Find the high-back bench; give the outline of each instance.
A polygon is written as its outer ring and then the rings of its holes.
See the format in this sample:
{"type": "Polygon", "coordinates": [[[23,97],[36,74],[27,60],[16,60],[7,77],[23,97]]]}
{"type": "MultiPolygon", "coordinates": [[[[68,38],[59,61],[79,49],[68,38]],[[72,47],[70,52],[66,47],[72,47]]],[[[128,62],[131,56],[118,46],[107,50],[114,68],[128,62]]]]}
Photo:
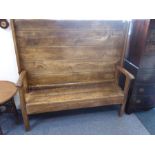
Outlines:
{"type": "Polygon", "coordinates": [[[40,113],[65,110],[100,106],[116,104],[121,104],[120,115],[123,114],[129,88],[130,82],[134,77],[128,71],[123,68],[123,64],[124,54],[127,46],[128,30],[128,22],[122,21],[93,21],[85,20],[87,21],[71,20],[18,20],[11,20],[11,24],[17,60],[18,68],[20,76],[16,86],[19,87],[20,101],[21,109],[26,130],[30,128],[29,124],[28,115],[40,113]],[[126,80],[124,90],[121,89],[118,84],[118,79],[121,72],[126,76],[126,80]]]}

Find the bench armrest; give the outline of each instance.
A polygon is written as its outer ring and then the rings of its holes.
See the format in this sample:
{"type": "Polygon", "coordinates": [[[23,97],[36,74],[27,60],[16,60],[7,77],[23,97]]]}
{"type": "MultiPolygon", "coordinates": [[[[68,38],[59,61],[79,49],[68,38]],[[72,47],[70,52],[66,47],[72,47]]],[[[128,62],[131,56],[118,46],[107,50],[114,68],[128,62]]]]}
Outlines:
{"type": "Polygon", "coordinates": [[[130,85],[131,81],[132,80],[136,78],[124,68],[123,68],[119,66],[117,66],[117,71],[118,71],[123,74],[124,74],[126,78],[125,83],[124,91],[125,99],[127,97],[130,85]]]}
{"type": "Polygon", "coordinates": [[[17,87],[19,88],[23,88],[27,89],[27,84],[26,71],[22,71],[19,76],[19,78],[16,84],[17,87]]]}
{"type": "Polygon", "coordinates": [[[27,86],[28,88],[27,82],[26,71],[22,71],[19,76],[19,78],[16,84],[17,88],[18,87],[20,99],[20,106],[22,110],[22,114],[23,113],[23,109],[27,109],[26,108],[25,93],[27,92],[27,86]]]}
{"type": "Polygon", "coordinates": [[[136,78],[129,72],[124,68],[119,66],[117,66],[117,70],[126,76],[126,78],[130,78],[128,79],[132,80],[136,78]]]}

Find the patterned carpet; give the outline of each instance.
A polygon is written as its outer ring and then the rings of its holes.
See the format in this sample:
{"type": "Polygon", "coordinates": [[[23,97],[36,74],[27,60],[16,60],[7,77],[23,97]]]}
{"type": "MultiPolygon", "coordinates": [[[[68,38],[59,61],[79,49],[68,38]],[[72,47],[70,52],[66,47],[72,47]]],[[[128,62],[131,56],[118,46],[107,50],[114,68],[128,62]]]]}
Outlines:
{"type": "MultiPolygon", "coordinates": [[[[9,135],[26,135],[24,134],[31,135],[146,135],[150,134],[135,114],[127,115],[122,116],[124,117],[118,117],[117,111],[118,109],[117,105],[116,107],[113,106],[111,107],[96,108],[88,109],[76,110],[51,113],[36,115],[30,117],[31,129],[29,132],[25,132],[24,129],[23,124],[21,119],[19,124],[15,124],[14,117],[10,114],[2,114],[0,117],[0,124],[3,130],[4,134],[9,135]]],[[[19,114],[20,116],[20,120],[21,118],[21,114],[19,114]]]]}

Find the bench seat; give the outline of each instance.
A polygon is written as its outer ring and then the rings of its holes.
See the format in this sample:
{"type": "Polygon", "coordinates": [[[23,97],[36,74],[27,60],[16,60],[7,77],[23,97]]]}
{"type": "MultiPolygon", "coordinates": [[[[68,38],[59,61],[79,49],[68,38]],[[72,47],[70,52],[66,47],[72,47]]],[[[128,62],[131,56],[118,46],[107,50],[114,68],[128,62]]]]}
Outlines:
{"type": "Polygon", "coordinates": [[[120,87],[113,81],[114,82],[107,82],[95,84],[83,85],[75,85],[58,87],[36,90],[31,90],[28,94],[27,92],[25,96],[26,100],[26,106],[28,114],[32,114],[46,112],[56,111],[73,109],[89,107],[93,107],[111,104],[114,104],[123,103],[124,94],[120,87]],[[109,98],[112,103],[109,103],[109,98]]]}

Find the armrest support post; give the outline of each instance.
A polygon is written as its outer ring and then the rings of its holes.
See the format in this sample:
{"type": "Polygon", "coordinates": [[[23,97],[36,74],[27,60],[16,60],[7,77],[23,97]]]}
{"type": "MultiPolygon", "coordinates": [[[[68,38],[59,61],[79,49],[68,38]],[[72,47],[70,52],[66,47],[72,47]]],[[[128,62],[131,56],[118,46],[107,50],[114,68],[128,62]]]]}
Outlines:
{"type": "Polygon", "coordinates": [[[124,92],[124,97],[122,105],[120,111],[120,116],[122,116],[125,110],[125,107],[127,99],[128,93],[130,86],[131,80],[135,79],[134,78],[134,76],[126,70],[126,69],[119,66],[117,66],[116,74],[117,82],[119,78],[118,78],[120,74],[117,72],[119,72],[125,75],[126,79],[125,81],[124,92]]]}
{"type": "Polygon", "coordinates": [[[127,71],[126,69],[119,66],[117,66],[117,77],[119,75],[118,71],[123,74],[125,75],[126,79],[125,83],[124,92],[125,97],[127,97],[130,85],[132,79],[133,80],[135,78],[132,74],[127,71]]]}

